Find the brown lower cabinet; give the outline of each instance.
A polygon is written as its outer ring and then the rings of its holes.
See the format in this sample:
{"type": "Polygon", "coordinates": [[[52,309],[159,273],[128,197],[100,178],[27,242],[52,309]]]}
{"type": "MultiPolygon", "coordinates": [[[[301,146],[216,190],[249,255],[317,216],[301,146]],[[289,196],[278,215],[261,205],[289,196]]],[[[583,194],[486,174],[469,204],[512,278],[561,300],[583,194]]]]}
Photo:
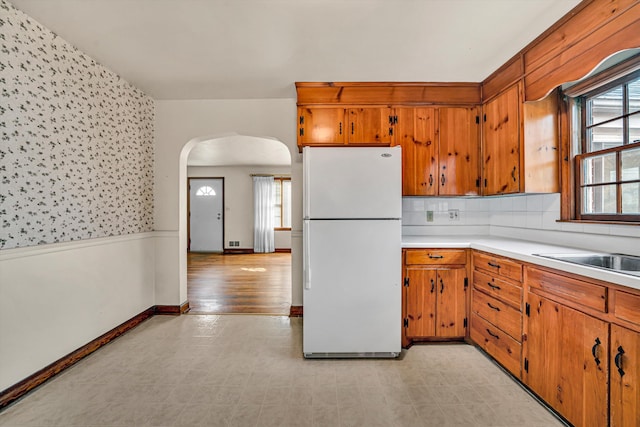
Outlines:
{"type": "Polygon", "coordinates": [[[438,250],[406,249],[404,255],[403,329],[402,334],[402,343],[405,348],[412,342],[417,340],[436,339],[464,338],[466,334],[466,295],[467,283],[466,250],[438,250]]]}
{"type": "Polygon", "coordinates": [[[640,333],[615,325],[611,325],[611,337],[610,360],[611,364],[610,379],[610,423],[612,427],[640,426],[640,333]]]}
{"type": "Polygon", "coordinates": [[[522,380],[537,394],[559,413],[575,426],[606,426],[608,407],[609,327],[608,323],[530,292],[527,298],[530,314],[526,321],[527,327],[527,338],[525,348],[525,367],[522,380]]]}

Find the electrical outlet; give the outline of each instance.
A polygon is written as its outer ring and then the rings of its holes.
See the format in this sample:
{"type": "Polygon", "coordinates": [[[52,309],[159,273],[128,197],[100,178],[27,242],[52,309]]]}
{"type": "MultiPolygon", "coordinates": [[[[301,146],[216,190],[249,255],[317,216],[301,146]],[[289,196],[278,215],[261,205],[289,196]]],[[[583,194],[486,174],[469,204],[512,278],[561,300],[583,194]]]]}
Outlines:
{"type": "Polygon", "coordinates": [[[434,220],[434,211],[426,211],[426,221],[429,222],[433,222],[434,220]]]}
{"type": "Polygon", "coordinates": [[[449,221],[459,221],[459,210],[457,209],[450,209],[448,210],[449,216],[449,221]]]}

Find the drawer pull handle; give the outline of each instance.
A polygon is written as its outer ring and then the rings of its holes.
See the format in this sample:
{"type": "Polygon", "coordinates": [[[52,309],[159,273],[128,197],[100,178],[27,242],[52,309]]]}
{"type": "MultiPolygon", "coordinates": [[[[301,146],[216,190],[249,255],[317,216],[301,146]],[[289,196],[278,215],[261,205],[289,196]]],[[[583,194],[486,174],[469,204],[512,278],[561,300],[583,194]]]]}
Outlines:
{"type": "Polygon", "coordinates": [[[433,293],[434,293],[435,287],[435,283],[434,279],[431,279],[431,288],[430,292],[433,293]]]}
{"type": "Polygon", "coordinates": [[[486,330],[489,335],[497,339],[501,339],[500,338],[499,336],[494,334],[487,328],[486,330]]]}
{"type": "Polygon", "coordinates": [[[499,266],[501,265],[490,262],[488,262],[488,265],[491,267],[498,268],[498,269],[501,267],[499,266]]]}
{"type": "Polygon", "coordinates": [[[620,376],[624,376],[625,372],[622,367],[622,357],[625,353],[622,346],[619,346],[617,350],[618,350],[618,352],[615,357],[614,361],[620,375],[620,376]]]}
{"type": "Polygon", "coordinates": [[[599,365],[600,364],[600,360],[597,356],[597,348],[601,343],[601,342],[598,337],[595,339],[595,343],[593,346],[591,351],[595,361],[596,365],[599,365]]]}
{"type": "Polygon", "coordinates": [[[441,255],[434,255],[430,254],[428,255],[430,259],[441,259],[445,257],[441,255]]]}
{"type": "Polygon", "coordinates": [[[440,292],[442,294],[444,290],[444,284],[442,279],[440,279],[440,283],[441,287],[440,292]]]}
{"type": "Polygon", "coordinates": [[[487,282],[488,286],[493,289],[496,290],[501,290],[501,288],[500,287],[489,282],[487,282]]]}
{"type": "Polygon", "coordinates": [[[500,311],[500,308],[498,307],[496,307],[489,303],[486,304],[492,309],[496,311],[500,311]]]}

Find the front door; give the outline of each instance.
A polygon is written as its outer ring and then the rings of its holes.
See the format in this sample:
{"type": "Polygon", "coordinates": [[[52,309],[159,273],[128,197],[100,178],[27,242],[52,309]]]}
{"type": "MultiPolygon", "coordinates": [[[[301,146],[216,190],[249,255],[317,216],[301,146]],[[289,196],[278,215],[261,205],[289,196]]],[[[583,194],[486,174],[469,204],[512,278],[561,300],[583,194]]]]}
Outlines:
{"type": "Polygon", "coordinates": [[[191,178],[189,181],[189,193],[190,197],[189,210],[190,231],[189,236],[189,250],[197,252],[223,252],[223,232],[224,226],[223,209],[224,205],[223,200],[223,193],[224,189],[223,178],[191,178]]]}

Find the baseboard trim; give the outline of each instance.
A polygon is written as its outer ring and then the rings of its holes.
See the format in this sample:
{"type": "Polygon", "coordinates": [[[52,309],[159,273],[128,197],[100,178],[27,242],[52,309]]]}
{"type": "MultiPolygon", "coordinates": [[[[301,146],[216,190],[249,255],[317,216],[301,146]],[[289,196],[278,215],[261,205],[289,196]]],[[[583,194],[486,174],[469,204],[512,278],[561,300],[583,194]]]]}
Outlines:
{"type": "Polygon", "coordinates": [[[275,251],[277,253],[291,253],[291,248],[276,248],[275,251]]]}
{"type": "Polygon", "coordinates": [[[64,370],[70,367],[85,357],[112,341],[119,336],[127,332],[154,315],[157,311],[155,306],[153,306],[97,338],[93,340],[76,350],[61,358],[0,393],[0,410],[64,370]]]}
{"type": "Polygon", "coordinates": [[[180,305],[156,305],[154,314],[161,315],[178,315],[186,313],[190,310],[189,303],[188,301],[180,305]]]}
{"type": "Polygon", "coordinates": [[[303,306],[293,306],[293,304],[290,308],[290,313],[289,317],[303,317],[303,306]]]}
{"type": "Polygon", "coordinates": [[[223,252],[223,254],[253,254],[254,250],[251,248],[241,248],[233,249],[225,248],[223,252]]]}

